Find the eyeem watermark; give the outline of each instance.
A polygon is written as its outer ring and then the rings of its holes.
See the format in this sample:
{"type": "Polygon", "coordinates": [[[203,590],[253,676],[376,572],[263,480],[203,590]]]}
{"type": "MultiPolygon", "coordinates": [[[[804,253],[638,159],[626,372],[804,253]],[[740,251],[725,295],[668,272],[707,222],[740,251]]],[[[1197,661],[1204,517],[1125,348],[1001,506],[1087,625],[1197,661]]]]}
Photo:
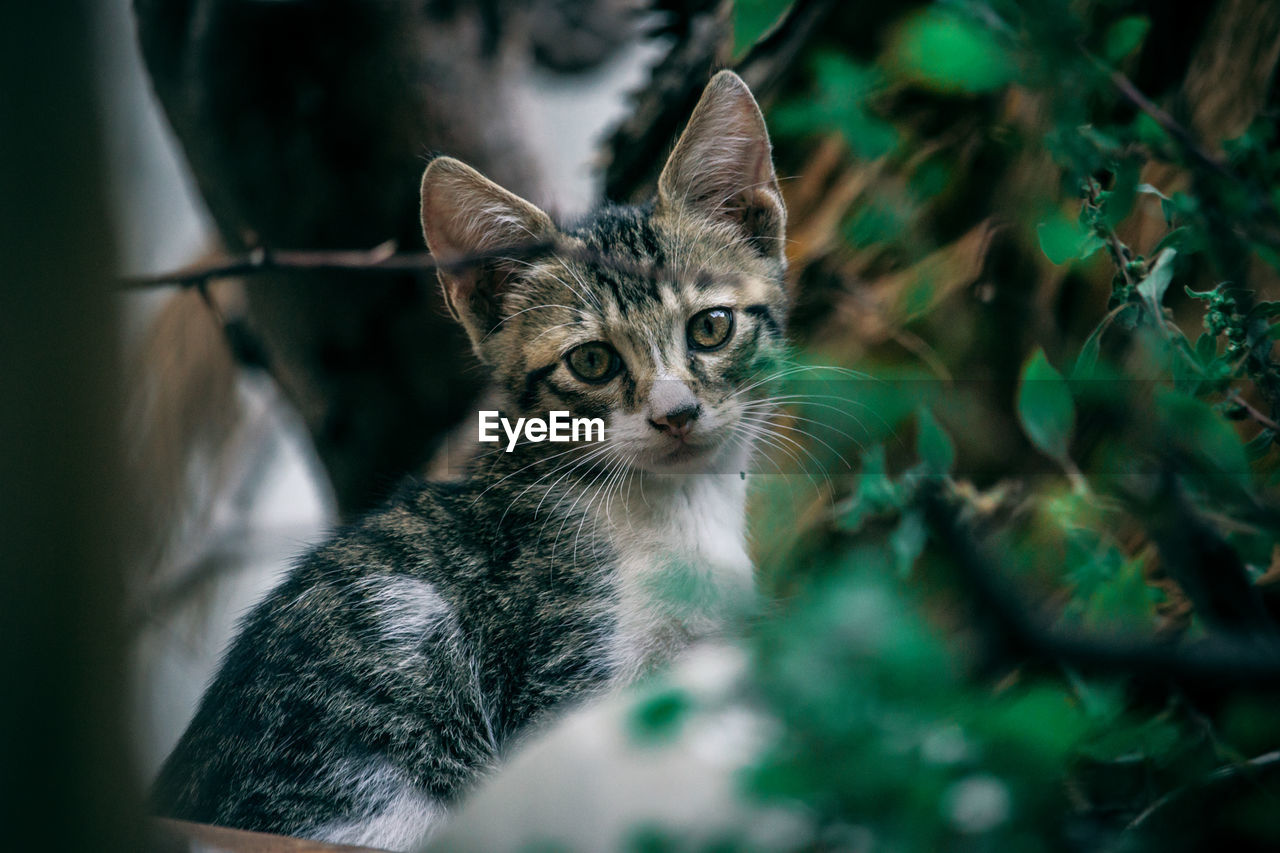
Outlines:
{"type": "Polygon", "coordinates": [[[550,411],[546,419],[537,417],[519,418],[513,423],[496,411],[479,411],[478,432],[479,441],[493,443],[500,441],[499,428],[505,433],[507,440],[506,452],[512,452],[523,434],[525,440],[536,443],[546,441],[558,443],[598,440],[604,440],[605,426],[603,418],[575,418],[567,411],[550,411]]]}

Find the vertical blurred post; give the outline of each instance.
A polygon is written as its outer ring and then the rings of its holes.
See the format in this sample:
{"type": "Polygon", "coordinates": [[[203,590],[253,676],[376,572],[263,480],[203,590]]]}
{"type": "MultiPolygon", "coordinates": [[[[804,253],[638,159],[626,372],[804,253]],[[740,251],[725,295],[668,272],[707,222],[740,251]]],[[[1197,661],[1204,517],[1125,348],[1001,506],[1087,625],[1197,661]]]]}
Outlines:
{"type": "Polygon", "coordinates": [[[92,39],[92,0],[51,3],[21,0],[0,7],[0,680],[0,850],[134,851],[140,849],[123,701],[126,689],[121,624],[123,496],[118,492],[117,327],[109,291],[113,267],[92,39]]]}

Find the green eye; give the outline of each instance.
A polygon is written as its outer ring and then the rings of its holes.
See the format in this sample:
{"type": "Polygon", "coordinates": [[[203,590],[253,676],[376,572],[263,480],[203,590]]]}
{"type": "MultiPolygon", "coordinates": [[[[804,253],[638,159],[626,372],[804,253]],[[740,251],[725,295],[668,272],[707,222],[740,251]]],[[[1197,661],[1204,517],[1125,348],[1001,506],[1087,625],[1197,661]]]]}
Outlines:
{"type": "Polygon", "coordinates": [[[711,350],[719,348],[729,339],[734,326],[732,310],[726,308],[711,308],[698,313],[690,319],[687,329],[687,337],[692,348],[700,350],[711,350]]]}
{"type": "Polygon", "coordinates": [[[602,342],[590,342],[579,346],[569,352],[565,358],[566,363],[572,373],[582,381],[595,384],[603,383],[614,377],[620,370],[622,366],[621,358],[611,346],[602,342]]]}

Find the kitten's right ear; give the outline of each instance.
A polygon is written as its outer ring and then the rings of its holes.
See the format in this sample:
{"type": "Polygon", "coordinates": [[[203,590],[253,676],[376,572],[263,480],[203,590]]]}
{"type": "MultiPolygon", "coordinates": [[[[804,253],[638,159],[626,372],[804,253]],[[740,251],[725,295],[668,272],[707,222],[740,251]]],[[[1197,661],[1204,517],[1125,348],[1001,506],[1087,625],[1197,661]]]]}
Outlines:
{"type": "Polygon", "coordinates": [[[481,340],[501,321],[501,305],[504,288],[519,264],[497,257],[463,267],[448,268],[451,263],[488,252],[544,242],[552,239],[557,231],[550,217],[536,206],[507,191],[456,159],[441,156],[428,165],[421,184],[421,215],[426,245],[440,266],[438,273],[449,309],[466,330],[479,356],[481,340]]]}
{"type": "Polygon", "coordinates": [[[717,73],[708,83],[658,180],[659,205],[682,207],[698,215],[733,224],[764,255],[783,259],[786,213],[771,157],[771,144],[761,111],[745,82],[730,70],[717,73]]]}

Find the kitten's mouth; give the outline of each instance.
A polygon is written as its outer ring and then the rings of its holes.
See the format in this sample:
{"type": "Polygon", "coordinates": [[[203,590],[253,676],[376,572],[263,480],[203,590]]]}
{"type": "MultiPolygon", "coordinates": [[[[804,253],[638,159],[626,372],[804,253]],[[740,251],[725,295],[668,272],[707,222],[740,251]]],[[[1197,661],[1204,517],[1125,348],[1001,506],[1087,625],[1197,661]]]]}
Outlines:
{"type": "Polygon", "coordinates": [[[669,472],[697,468],[712,458],[720,445],[715,442],[704,442],[690,443],[685,440],[675,440],[662,450],[657,450],[651,455],[648,467],[656,470],[669,472]]]}

